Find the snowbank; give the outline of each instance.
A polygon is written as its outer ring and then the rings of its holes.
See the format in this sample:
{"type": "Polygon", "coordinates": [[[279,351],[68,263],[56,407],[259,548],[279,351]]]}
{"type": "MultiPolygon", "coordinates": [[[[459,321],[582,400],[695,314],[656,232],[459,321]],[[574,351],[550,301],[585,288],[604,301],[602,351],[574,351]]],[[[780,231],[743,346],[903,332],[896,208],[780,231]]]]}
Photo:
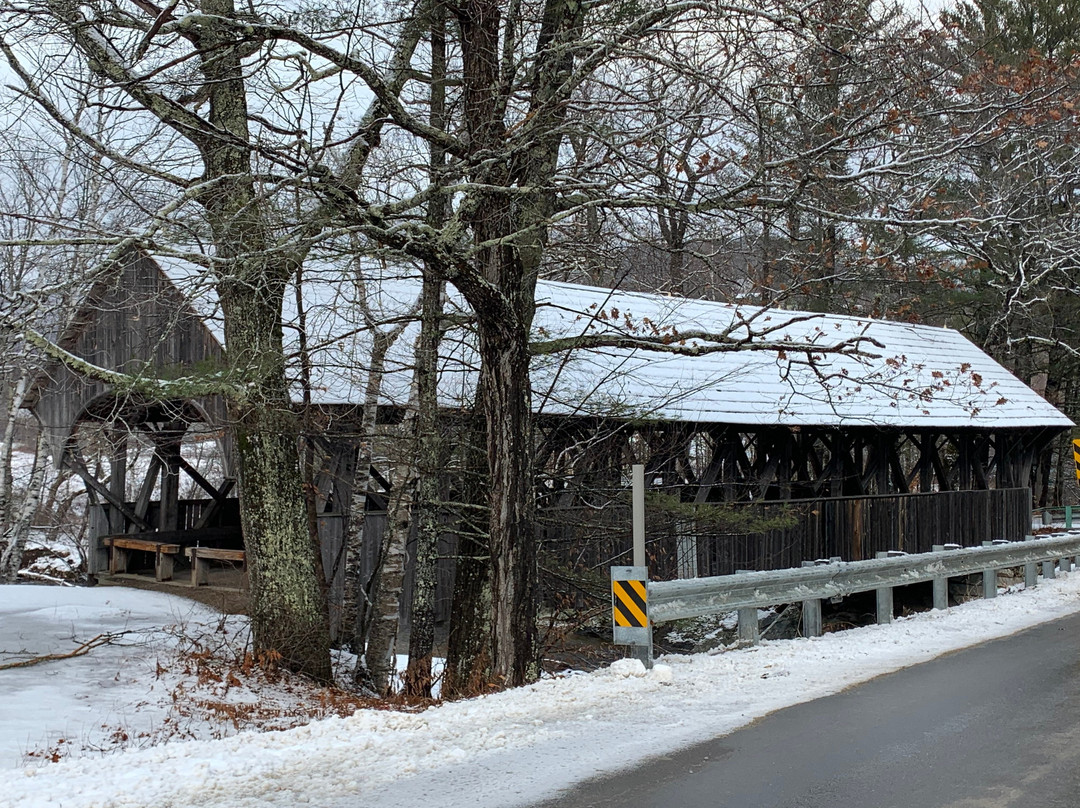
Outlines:
{"type": "MultiPolygon", "coordinates": [[[[712,654],[664,657],[648,674],[636,662],[624,661],[598,672],[547,680],[525,688],[441,706],[414,714],[367,709],[284,732],[246,733],[222,740],[172,743],[153,748],[9,771],[0,804],[16,806],[227,806],[231,808],[303,804],[381,808],[437,804],[444,808],[491,808],[531,803],[579,780],[632,765],[635,761],[732,731],[773,710],[840,691],[856,683],[965,647],[1080,611],[1080,571],[1028,591],[898,620],[890,626],[872,626],[810,640],[767,642],[756,648],[712,654]]],[[[109,625],[134,625],[141,619],[133,607],[125,617],[117,617],[117,590],[48,589],[34,595],[53,604],[39,607],[54,624],[96,608],[109,625]],[[110,606],[93,599],[111,597],[110,606]]],[[[39,700],[65,710],[75,705],[62,689],[71,685],[66,662],[33,673],[38,680],[30,699],[5,680],[12,672],[0,672],[1,733],[10,733],[7,714],[16,703],[20,712],[39,700]]],[[[115,666],[95,672],[89,660],[82,673],[108,694],[116,687],[115,666]]],[[[13,731],[24,737],[31,721],[18,718],[13,731]]],[[[8,604],[12,596],[0,589],[0,604],[8,604]]]]}

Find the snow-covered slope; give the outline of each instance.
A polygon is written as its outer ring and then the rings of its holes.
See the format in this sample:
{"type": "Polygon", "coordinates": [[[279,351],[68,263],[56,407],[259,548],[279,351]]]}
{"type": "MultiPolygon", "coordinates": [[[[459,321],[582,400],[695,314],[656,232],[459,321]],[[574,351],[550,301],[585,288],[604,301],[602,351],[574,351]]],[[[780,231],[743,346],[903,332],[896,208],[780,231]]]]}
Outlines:
{"type": "MultiPolygon", "coordinates": [[[[3,806],[156,806],[217,806],[233,808],[298,805],[405,808],[436,803],[443,808],[505,808],[531,802],[600,772],[619,770],[641,759],[734,730],[771,711],[839,691],[861,681],[1080,610],[1080,570],[1028,591],[898,620],[890,626],[872,626],[814,639],[769,642],[752,649],[663,658],[649,674],[637,662],[625,661],[601,671],[546,680],[529,687],[435,707],[419,714],[363,709],[346,718],[332,718],[284,732],[246,733],[220,740],[179,742],[106,756],[8,770],[0,800],[3,806]]],[[[74,666],[69,660],[35,668],[31,693],[0,671],[0,738],[22,744],[32,732],[64,725],[62,710],[79,703],[121,718],[138,714],[138,703],[120,706],[115,698],[119,681],[132,697],[153,687],[153,673],[123,678],[134,669],[110,663],[95,668],[93,655],[74,666]],[[44,705],[31,727],[28,714],[44,705]]],[[[55,630],[79,612],[87,622],[74,623],[82,633],[93,632],[93,610],[106,627],[134,625],[111,600],[116,590],[42,589],[30,596],[24,587],[0,588],[4,647],[39,632],[42,619],[55,630]]],[[[175,621],[179,601],[161,596],[145,601],[138,595],[139,622],[175,621]]]]}

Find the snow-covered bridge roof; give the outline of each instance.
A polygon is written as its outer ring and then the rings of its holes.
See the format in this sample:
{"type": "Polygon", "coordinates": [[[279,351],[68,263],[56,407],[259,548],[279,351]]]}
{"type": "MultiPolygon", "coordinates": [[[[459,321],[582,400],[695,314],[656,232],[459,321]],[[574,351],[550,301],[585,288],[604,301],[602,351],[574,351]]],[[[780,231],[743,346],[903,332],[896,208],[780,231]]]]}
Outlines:
{"type": "MultiPolygon", "coordinates": [[[[1073,422],[955,330],[863,318],[768,309],[543,281],[538,284],[534,339],[540,341],[583,335],[662,339],[689,347],[711,345],[706,339],[683,339],[688,332],[727,333],[732,341],[746,341],[733,350],[692,357],[628,346],[584,349],[538,356],[533,360],[534,409],[549,414],[604,414],[675,421],[763,426],[880,426],[914,428],[973,427],[983,429],[1049,427],[1068,428],[1073,422]],[[864,355],[844,355],[831,350],[857,340],[864,355]],[[762,339],[781,344],[770,350],[748,350],[762,339]]],[[[312,362],[312,399],[321,405],[362,402],[372,339],[357,304],[361,287],[338,264],[305,267],[302,295],[312,362]]],[[[471,406],[479,373],[470,330],[463,326],[449,331],[440,352],[440,399],[446,407],[471,406]]],[[[377,318],[387,320],[410,313],[419,291],[419,279],[370,273],[365,286],[368,305],[377,318]]],[[[413,348],[419,327],[412,322],[390,351],[380,401],[402,405],[408,400],[413,348]]],[[[212,288],[188,265],[174,259],[156,259],[220,337],[220,322],[212,288]]],[[[295,293],[286,295],[287,338],[295,346],[297,310],[295,293]]],[[[468,314],[461,297],[452,292],[446,308],[468,314]]]]}

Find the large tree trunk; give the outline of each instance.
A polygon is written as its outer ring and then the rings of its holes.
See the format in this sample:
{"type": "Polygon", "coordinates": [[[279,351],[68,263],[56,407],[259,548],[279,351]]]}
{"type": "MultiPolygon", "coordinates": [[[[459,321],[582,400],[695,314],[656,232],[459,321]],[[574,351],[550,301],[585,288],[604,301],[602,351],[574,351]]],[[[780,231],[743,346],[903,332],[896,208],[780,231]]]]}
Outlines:
{"type": "MultiPolygon", "coordinates": [[[[272,251],[266,208],[256,197],[252,176],[252,153],[241,45],[227,27],[207,24],[199,34],[204,55],[200,65],[208,92],[210,123],[231,137],[198,140],[207,178],[219,180],[200,197],[213,233],[217,259],[218,291],[224,317],[226,355],[230,371],[243,381],[244,394],[228,401],[237,441],[241,512],[250,579],[250,613],[256,650],[278,654],[289,668],[328,682],[331,678],[329,618],[320,558],[309,533],[298,454],[299,426],[292,410],[286,379],[281,317],[286,283],[297,267],[296,261],[272,251]]],[[[201,0],[202,11],[221,18],[236,18],[234,0],[201,0]]]]}
{"type": "Polygon", "coordinates": [[[468,697],[484,693],[490,680],[491,648],[489,625],[491,612],[490,570],[486,510],[489,477],[486,461],[486,431],[483,418],[475,414],[461,425],[462,431],[458,444],[461,455],[459,480],[457,492],[460,514],[456,527],[458,543],[447,655],[441,692],[444,698],[468,697]]]}
{"type": "MultiPolygon", "coordinates": [[[[507,161],[478,160],[479,169],[469,179],[487,186],[529,188],[531,192],[511,198],[496,191],[476,190],[471,223],[475,246],[475,275],[456,277],[454,281],[476,313],[481,365],[479,400],[487,422],[487,445],[490,480],[491,625],[492,675],[497,683],[510,687],[533,681],[539,674],[537,638],[537,572],[534,528],[532,418],[528,342],[535,306],[535,287],[553,207],[552,193],[534,190],[547,187],[556,170],[566,110],[566,81],[573,66],[573,52],[568,44],[581,32],[585,4],[571,0],[547,0],[529,78],[530,108],[522,127],[532,141],[507,161]]],[[[500,71],[501,4],[492,0],[468,0],[455,7],[460,28],[465,120],[474,154],[499,154],[508,135],[503,114],[509,99],[496,93],[505,78],[500,71]]]]}
{"type": "Polygon", "coordinates": [[[330,639],[325,589],[321,584],[317,550],[312,544],[303,494],[298,451],[299,428],[287,394],[281,336],[280,314],[284,283],[261,272],[254,284],[237,278],[218,286],[225,315],[226,343],[230,365],[239,369],[247,378],[249,397],[229,402],[230,416],[236,433],[242,522],[250,577],[250,611],[256,649],[279,654],[287,667],[325,681],[331,678],[329,653],[330,639]]]}
{"type": "Polygon", "coordinates": [[[538,674],[536,578],[537,570],[534,526],[532,418],[527,336],[518,329],[499,330],[491,325],[481,330],[480,351],[482,365],[480,387],[482,405],[488,424],[488,463],[491,470],[490,521],[492,624],[493,676],[504,685],[519,685],[534,680],[538,674]]]}

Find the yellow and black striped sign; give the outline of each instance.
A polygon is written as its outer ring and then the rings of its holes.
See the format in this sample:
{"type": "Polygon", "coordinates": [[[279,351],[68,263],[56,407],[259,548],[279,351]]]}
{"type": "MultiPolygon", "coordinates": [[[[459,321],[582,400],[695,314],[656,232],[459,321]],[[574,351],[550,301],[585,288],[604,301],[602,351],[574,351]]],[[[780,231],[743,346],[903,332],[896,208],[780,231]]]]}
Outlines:
{"type": "Polygon", "coordinates": [[[1076,476],[1077,480],[1080,480],[1080,439],[1073,439],[1073,449],[1074,461],[1076,472],[1076,476]]]}
{"type": "Polygon", "coordinates": [[[617,627],[648,627],[647,590],[645,581],[641,580],[612,580],[614,622],[617,627]]]}

